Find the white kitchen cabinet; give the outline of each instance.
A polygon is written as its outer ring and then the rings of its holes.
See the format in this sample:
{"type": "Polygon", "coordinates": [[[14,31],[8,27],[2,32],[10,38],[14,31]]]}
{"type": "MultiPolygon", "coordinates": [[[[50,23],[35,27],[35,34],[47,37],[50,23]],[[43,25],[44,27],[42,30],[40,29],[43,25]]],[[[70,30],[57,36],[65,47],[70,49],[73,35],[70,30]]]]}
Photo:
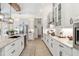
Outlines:
{"type": "Polygon", "coordinates": [[[11,44],[8,45],[3,48],[4,50],[2,51],[6,51],[4,53],[5,56],[9,56],[16,55],[16,52],[14,51],[18,51],[16,49],[18,44],[20,43],[17,39],[16,41],[11,43],[11,44]]]}
{"type": "Polygon", "coordinates": [[[59,56],[66,56],[66,54],[64,50],[64,47],[61,45],[59,45],[59,56]]]}
{"type": "Polygon", "coordinates": [[[63,44],[60,43],[59,46],[59,56],[72,56],[73,55],[72,52],[73,52],[72,48],[68,47],[63,44]]]}
{"type": "MultiPolygon", "coordinates": [[[[69,47],[62,43],[58,41],[54,38],[49,35],[44,34],[43,37],[44,37],[43,40],[51,53],[52,53],[53,56],[72,56],[73,54],[73,48],[69,47]]],[[[77,53],[78,55],[78,52],[77,53]]]]}
{"type": "Polygon", "coordinates": [[[79,50],[74,48],[73,49],[73,56],[79,56],[79,50]]]}
{"type": "MultiPolygon", "coordinates": [[[[77,3],[72,3],[74,4],[70,3],[61,3],[61,10],[62,11],[58,12],[58,4],[60,3],[55,3],[53,8],[55,9],[53,9],[54,15],[54,23],[56,26],[56,22],[59,23],[58,21],[59,19],[58,15],[62,14],[61,15],[61,25],[59,25],[57,26],[64,27],[73,27],[73,22],[75,22],[77,17],[79,18],[78,15],[79,17],[79,11],[78,13],[79,9],[79,4],[77,3]]],[[[77,21],[78,21],[78,20],[77,19],[77,21]]]]}
{"type": "Polygon", "coordinates": [[[54,24],[58,27],[72,27],[73,25],[74,24],[70,23],[70,19],[72,23],[73,21],[73,17],[74,17],[72,12],[74,12],[73,9],[72,5],[73,7],[73,5],[69,3],[64,3],[66,4],[61,3],[62,4],[59,3],[55,3],[54,8],[54,21],[55,19],[54,24]],[[60,6],[58,5],[60,4],[60,6]]]}
{"type": "Polygon", "coordinates": [[[24,37],[17,38],[20,40],[17,41],[16,52],[15,56],[16,56],[20,55],[24,48],[24,37]]]}
{"type": "Polygon", "coordinates": [[[53,40],[53,56],[59,56],[59,42],[58,42],[55,40],[53,40]]]}
{"type": "Polygon", "coordinates": [[[56,56],[72,56],[72,52],[73,52],[71,48],[66,46],[63,44],[59,42],[55,41],[54,40],[53,47],[53,55],[56,56]]]}
{"type": "Polygon", "coordinates": [[[20,51],[21,44],[20,46],[21,41],[22,40],[18,39],[16,41],[8,45],[4,48],[5,50],[4,54],[6,55],[4,56],[18,56],[19,55],[21,50],[20,51]]]}
{"type": "Polygon", "coordinates": [[[46,45],[51,53],[52,53],[51,41],[53,43],[51,40],[52,40],[50,36],[45,34],[43,34],[43,40],[46,45]]]}
{"type": "Polygon", "coordinates": [[[51,37],[50,46],[50,50],[53,56],[53,39],[51,37]]]}
{"type": "Polygon", "coordinates": [[[74,48],[73,51],[73,56],[78,56],[78,50],[74,48]]]}
{"type": "Polygon", "coordinates": [[[21,53],[24,48],[24,37],[21,38],[21,44],[20,42],[21,48],[20,46],[21,51],[21,53]]]}
{"type": "Polygon", "coordinates": [[[62,15],[61,19],[62,27],[72,27],[73,25],[74,24],[70,23],[70,19],[72,23],[73,22],[72,13],[72,7],[70,3],[65,3],[67,4],[61,4],[61,17],[62,15]]]}
{"type": "Polygon", "coordinates": [[[48,41],[49,43],[48,38],[46,35],[45,39],[45,43],[48,48],[48,41]]]}
{"type": "Polygon", "coordinates": [[[52,53],[52,51],[53,45],[52,47],[53,43],[52,39],[48,34],[47,45],[48,47],[51,53],[52,53]]]}
{"type": "Polygon", "coordinates": [[[0,48],[0,56],[19,56],[24,48],[24,38],[22,37],[17,38],[15,41],[14,41],[5,46],[6,47],[0,48]]]}

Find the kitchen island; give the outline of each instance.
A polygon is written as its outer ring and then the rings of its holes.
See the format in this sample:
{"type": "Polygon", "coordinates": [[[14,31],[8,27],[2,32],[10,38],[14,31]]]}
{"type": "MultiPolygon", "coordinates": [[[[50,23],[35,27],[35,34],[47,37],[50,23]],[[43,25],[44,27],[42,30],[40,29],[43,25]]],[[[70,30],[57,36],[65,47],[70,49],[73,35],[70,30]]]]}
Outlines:
{"type": "Polygon", "coordinates": [[[23,35],[19,35],[21,36],[17,38],[9,38],[8,36],[2,37],[1,36],[0,43],[0,56],[16,56],[20,55],[24,48],[24,36],[23,35]]]}

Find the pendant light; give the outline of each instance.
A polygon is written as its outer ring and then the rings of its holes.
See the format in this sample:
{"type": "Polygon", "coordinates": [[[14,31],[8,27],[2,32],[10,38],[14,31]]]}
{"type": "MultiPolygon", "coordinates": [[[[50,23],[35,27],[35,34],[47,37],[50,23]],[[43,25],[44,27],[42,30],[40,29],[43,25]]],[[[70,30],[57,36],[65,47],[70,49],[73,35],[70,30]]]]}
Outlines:
{"type": "Polygon", "coordinates": [[[10,8],[10,12],[9,23],[13,23],[14,20],[11,16],[11,5],[10,8]]]}
{"type": "Polygon", "coordinates": [[[4,19],[4,15],[5,14],[1,13],[1,2],[0,4],[0,20],[3,20],[4,19]]]}

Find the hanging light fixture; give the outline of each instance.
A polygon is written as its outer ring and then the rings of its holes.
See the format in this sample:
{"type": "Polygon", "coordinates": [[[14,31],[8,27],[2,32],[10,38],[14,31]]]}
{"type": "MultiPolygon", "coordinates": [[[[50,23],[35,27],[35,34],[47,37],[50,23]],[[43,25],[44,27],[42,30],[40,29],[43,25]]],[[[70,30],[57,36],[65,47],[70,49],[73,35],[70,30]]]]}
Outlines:
{"type": "Polygon", "coordinates": [[[1,2],[0,4],[0,20],[3,20],[4,19],[4,15],[5,14],[1,13],[1,2]]]}
{"type": "Polygon", "coordinates": [[[12,23],[13,23],[14,20],[11,16],[11,5],[10,7],[10,13],[9,22],[12,23]]]}

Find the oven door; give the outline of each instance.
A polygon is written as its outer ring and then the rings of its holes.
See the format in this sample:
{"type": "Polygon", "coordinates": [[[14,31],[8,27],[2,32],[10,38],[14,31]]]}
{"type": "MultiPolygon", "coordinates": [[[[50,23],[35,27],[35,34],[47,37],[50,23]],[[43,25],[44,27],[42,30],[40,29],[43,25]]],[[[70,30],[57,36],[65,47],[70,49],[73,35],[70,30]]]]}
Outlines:
{"type": "Polygon", "coordinates": [[[75,31],[75,44],[78,45],[79,45],[79,27],[77,27],[75,31]]]}

